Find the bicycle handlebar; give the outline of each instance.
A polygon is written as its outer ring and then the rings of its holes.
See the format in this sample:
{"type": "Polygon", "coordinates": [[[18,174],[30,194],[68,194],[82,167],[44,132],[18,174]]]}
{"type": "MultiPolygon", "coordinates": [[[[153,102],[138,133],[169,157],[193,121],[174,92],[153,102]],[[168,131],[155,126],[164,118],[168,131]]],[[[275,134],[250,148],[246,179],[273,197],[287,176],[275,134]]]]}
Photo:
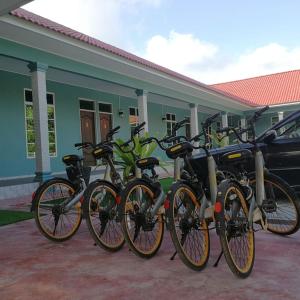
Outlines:
{"type": "Polygon", "coordinates": [[[251,117],[253,118],[250,118],[249,122],[252,123],[256,122],[263,113],[269,109],[269,106],[268,105],[255,112],[253,116],[251,117]]]}
{"type": "Polygon", "coordinates": [[[201,124],[205,127],[206,127],[210,126],[216,118],[220,116],[220,112],[217,113],[207,118],[204,123],[201,124]]]}
{"type": "Polygon", "coordinates": [[[135,127],[132,132],[132,136],[138,135],[137,134],[141,131],[142,131],[146,123],[147,122],[142,122],[142,123],[135,127]]]}
{"type": "Polygon", "coordinates": [[[118,132],[121,127],[119,126],[118,126],[114,128],[109,131],[106,136],[106,141],[109,141],[112,137],[112,136],[118,132]]]}
{"type": "Polygon", "coordinates": [[[172,133],[175,134],[177,130],[178,130],[182,127],[188,123],[189,123],[189,120],[186,118],[176,123],[175,124],[172,130],[172,133]]]}

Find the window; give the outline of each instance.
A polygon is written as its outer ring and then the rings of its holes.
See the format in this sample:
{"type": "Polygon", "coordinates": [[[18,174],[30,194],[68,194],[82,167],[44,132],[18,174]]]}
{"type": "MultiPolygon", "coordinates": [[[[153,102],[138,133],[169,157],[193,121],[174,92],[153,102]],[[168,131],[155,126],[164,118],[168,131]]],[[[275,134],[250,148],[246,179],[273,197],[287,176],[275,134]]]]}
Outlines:
{"type": "MultiPolygon", "coordinates": [[[[25,124],[26,138],[27,158],[35,158],[35,134],[34,127],[33,108],[33,104],[32,91],[28,89],[24,90],[25,114],[25,124]]],[[[56,146],[56,129],[55,114],[54,93],[47,93],[47,101],[48,123],[48,129],[49,149],[49,153],[52,157],[57,155],[56,146]]]]}
{"type": "Polygon", "coordinates": [[[277,116],[272,116],[271,119],[271,126],[275,125],[279,120],[278,114],[277,116]]]}
{"type": "Polygon", "coordinates": [[[228,116],[228,127],[234,127],[234,120],[233,116],[228,116]]]}
{"type": "Polygon", "coordinates": [[[107,103],[99,103],[99,112],[104,113],[112,114],[112,105],[107,103]]]}
{"type": "Polygon", "coordinates": [[[113,125],[113,119],[112,108],[112,104],[108,103],[99,102],[98,105],[99,113],[100,131],[101,141],[107,140],[106,139],[107,135],[110,130],[112,129],[113,125]]]}
{"type": "Polygon", "coordinates": [[[238,120],[238,129],[241,130],[242,128],[242,124],[241,120],[238,120]]]}
{"type": "Polygon", "coordinates": [[[94,103],[93,101],[81,100],[80,101],[80,110],[83,110],[94,111],[94,103]]]}
{"type": "Polygon", "coordinates": [[[167,134],[168,136],[172,134],[173,129],[176,122],[176,118],[175,114],[170,113],[166,113],[166,118],[167,130],[167,134]]]}
{"type": "Polygon", "coordinates": [[[217,121],[219,122],[216,122],[216,129],[217,131],[221,129],[222,127],[221,122],[217,121]]]}
{"type": "Polygon", "coordinates": [[[135,128],[139,123],[139,117],[138,108],[134,107],[130,107],[129,110],[129,123],[131,128],[135,128]]]}

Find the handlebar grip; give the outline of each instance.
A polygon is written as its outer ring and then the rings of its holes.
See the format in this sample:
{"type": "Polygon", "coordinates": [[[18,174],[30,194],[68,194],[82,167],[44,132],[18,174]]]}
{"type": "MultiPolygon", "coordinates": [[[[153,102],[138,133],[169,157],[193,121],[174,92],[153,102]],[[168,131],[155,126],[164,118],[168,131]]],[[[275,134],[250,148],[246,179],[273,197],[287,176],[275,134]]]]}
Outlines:
{"type": "Polygon", "coordinates": [[[203,124],[205,125],[203,126],[209,126],[213,121],[215,119],[220,116],[220,112],[217,113],[207,118],[203,124]]]}
{"type": "Polygon", "coordinates": [[[175,124],[173,128],[173,133],[174,133],[184,125],[188,123],[190,121],[186,118],[176,123],[175,124]]]}
{"type": "Polygon", "coordinates": [[[110,140],[110,139],[113,135],[117,133],[120,128],[120,126],[118,126],[112,129],[107,133],[106,138],[107,141],[110,140]]]}
{"type": "Polygon", "coordinates": [[[88,142],[84,142],[82,143],[75,143],[74,146],[77,147],[83,147],[88,146],[93,144],[88,142]]]}
{"type": "Polygon", "coordinates": [[[219,112],[215,114],[210,117],[209,119],[212,121],[221,115],[220,114],[219,112]]]}
{"type": "Polygon", "coordinates": [[[118,126],[110,130],[110,133],[115,133],[122,127],[118,126]]]}
{"type": "Polygon", "coordinates": [[[133,131],[133,135],[137,135],[143,128],[145,126],[146,122],[143,122],[140,124],[136,127],[135,127],[133,131]]]}
{"type": "Polygon", "coordinates": [[[264,107],[255,113],[257,115],[255,116],[260,116],[261,115],[270,108],[269,107],[268,105],[264,107]]]}

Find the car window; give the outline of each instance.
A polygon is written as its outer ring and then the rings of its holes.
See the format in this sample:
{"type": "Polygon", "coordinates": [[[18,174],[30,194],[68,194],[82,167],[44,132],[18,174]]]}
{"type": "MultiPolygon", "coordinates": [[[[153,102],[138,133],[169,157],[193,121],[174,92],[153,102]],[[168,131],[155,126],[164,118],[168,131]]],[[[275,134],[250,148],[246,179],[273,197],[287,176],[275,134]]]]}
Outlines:
{"type": "Polygon", "coordinates": [[[277,129],[277,136],[280,138],[293,138],[300,137],[300,121],[296,119],[291,122],[287,124],[284,125],[286,126],[277,129]]]}

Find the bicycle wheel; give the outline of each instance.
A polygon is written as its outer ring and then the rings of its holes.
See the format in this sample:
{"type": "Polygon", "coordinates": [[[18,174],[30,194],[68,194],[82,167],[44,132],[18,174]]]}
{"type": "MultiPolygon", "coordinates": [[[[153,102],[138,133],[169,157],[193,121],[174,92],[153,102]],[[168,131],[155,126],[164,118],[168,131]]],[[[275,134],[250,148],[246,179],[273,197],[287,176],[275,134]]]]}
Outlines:
{"type": "Polygon", "coordinates": [[[242,192],[237,184],[229,180],[225,180],[218,186],[218,196],[215,208],[216,216],[217,231],[218,231],[223,252],[228,265],[233,273],[240,278],[245,278],[249,276],[253,267],[255,255],[255,245],[253,229],[249,227],[248,218],[248,207],[242,192]]]}
{"type": "MultiPolygon", "coordinates": [[[[300,226],[300,204],[298,199],[294,191],[284,180],[277,176],[271,173],[267,173],[264,175],[266,198],[263,203],[263,208],[266,214],[268,230],[273,233],[281,235],[289,235],[297,232],[300,226]]],[[[250,176],[250,183],[253,187],[254,192],[255,190],[255,185],[256,181],[254,172],[250,176]]]]}
{"type": "Polygon", "coordinates": [[[92,237],[96,243],[98,245],[104,249],[113,252],[121,249],[125,242],[121,227],[120,218],[118,214],[118,205],[117,200],[118,192],[116,187],[108,181],[100,180],[91,183],[88,187],[85,193],[83,207],[83,212],[87,225],[92,237]]]}
{"type": "Polygon", "coordinates": [[[201,222],[199,217],[200,213],[200,204],[197,200],[195,194],[191,188],[187,185],[179,182],[172,185],[168,197],[169,203],[166,204],[167,207],[166,214],[168,221],[170,233],[173,243],[183,263],[190,268],[197,271],[201,271],[206,265],[209,257],[210,249],[210,241],[208,227],[205,220],[201,222]]]}
{"type": "Polygon", "coordinates": [[[72,199],[75,194],[75,188],[70,181],[60,178],[55,178],[47,181],[38,188],[33,199],[33,205],[35,221],[41,233],[47,238],[53,241],[60,242],[70,239],[77,231],[81,223],[82,218],[81,205],[80,200],[68,211],[64,210],[64,203],[69,200],[72,199]]]}
{"type": "Polygon", "coordinates": [[[154,256],[160,248],[164,232],[163,214],[161,209],[159,209],[156,215],[152,216],[151,211],[155,204],[155,200],[153,188],[150,183],[138,179],[129,183],[126,187],[122,195],[121,210],[123,215],[122,220],[122,226],[126,242],[132,251],[139,256],[143,258],[150,258],[154,256]]]}

